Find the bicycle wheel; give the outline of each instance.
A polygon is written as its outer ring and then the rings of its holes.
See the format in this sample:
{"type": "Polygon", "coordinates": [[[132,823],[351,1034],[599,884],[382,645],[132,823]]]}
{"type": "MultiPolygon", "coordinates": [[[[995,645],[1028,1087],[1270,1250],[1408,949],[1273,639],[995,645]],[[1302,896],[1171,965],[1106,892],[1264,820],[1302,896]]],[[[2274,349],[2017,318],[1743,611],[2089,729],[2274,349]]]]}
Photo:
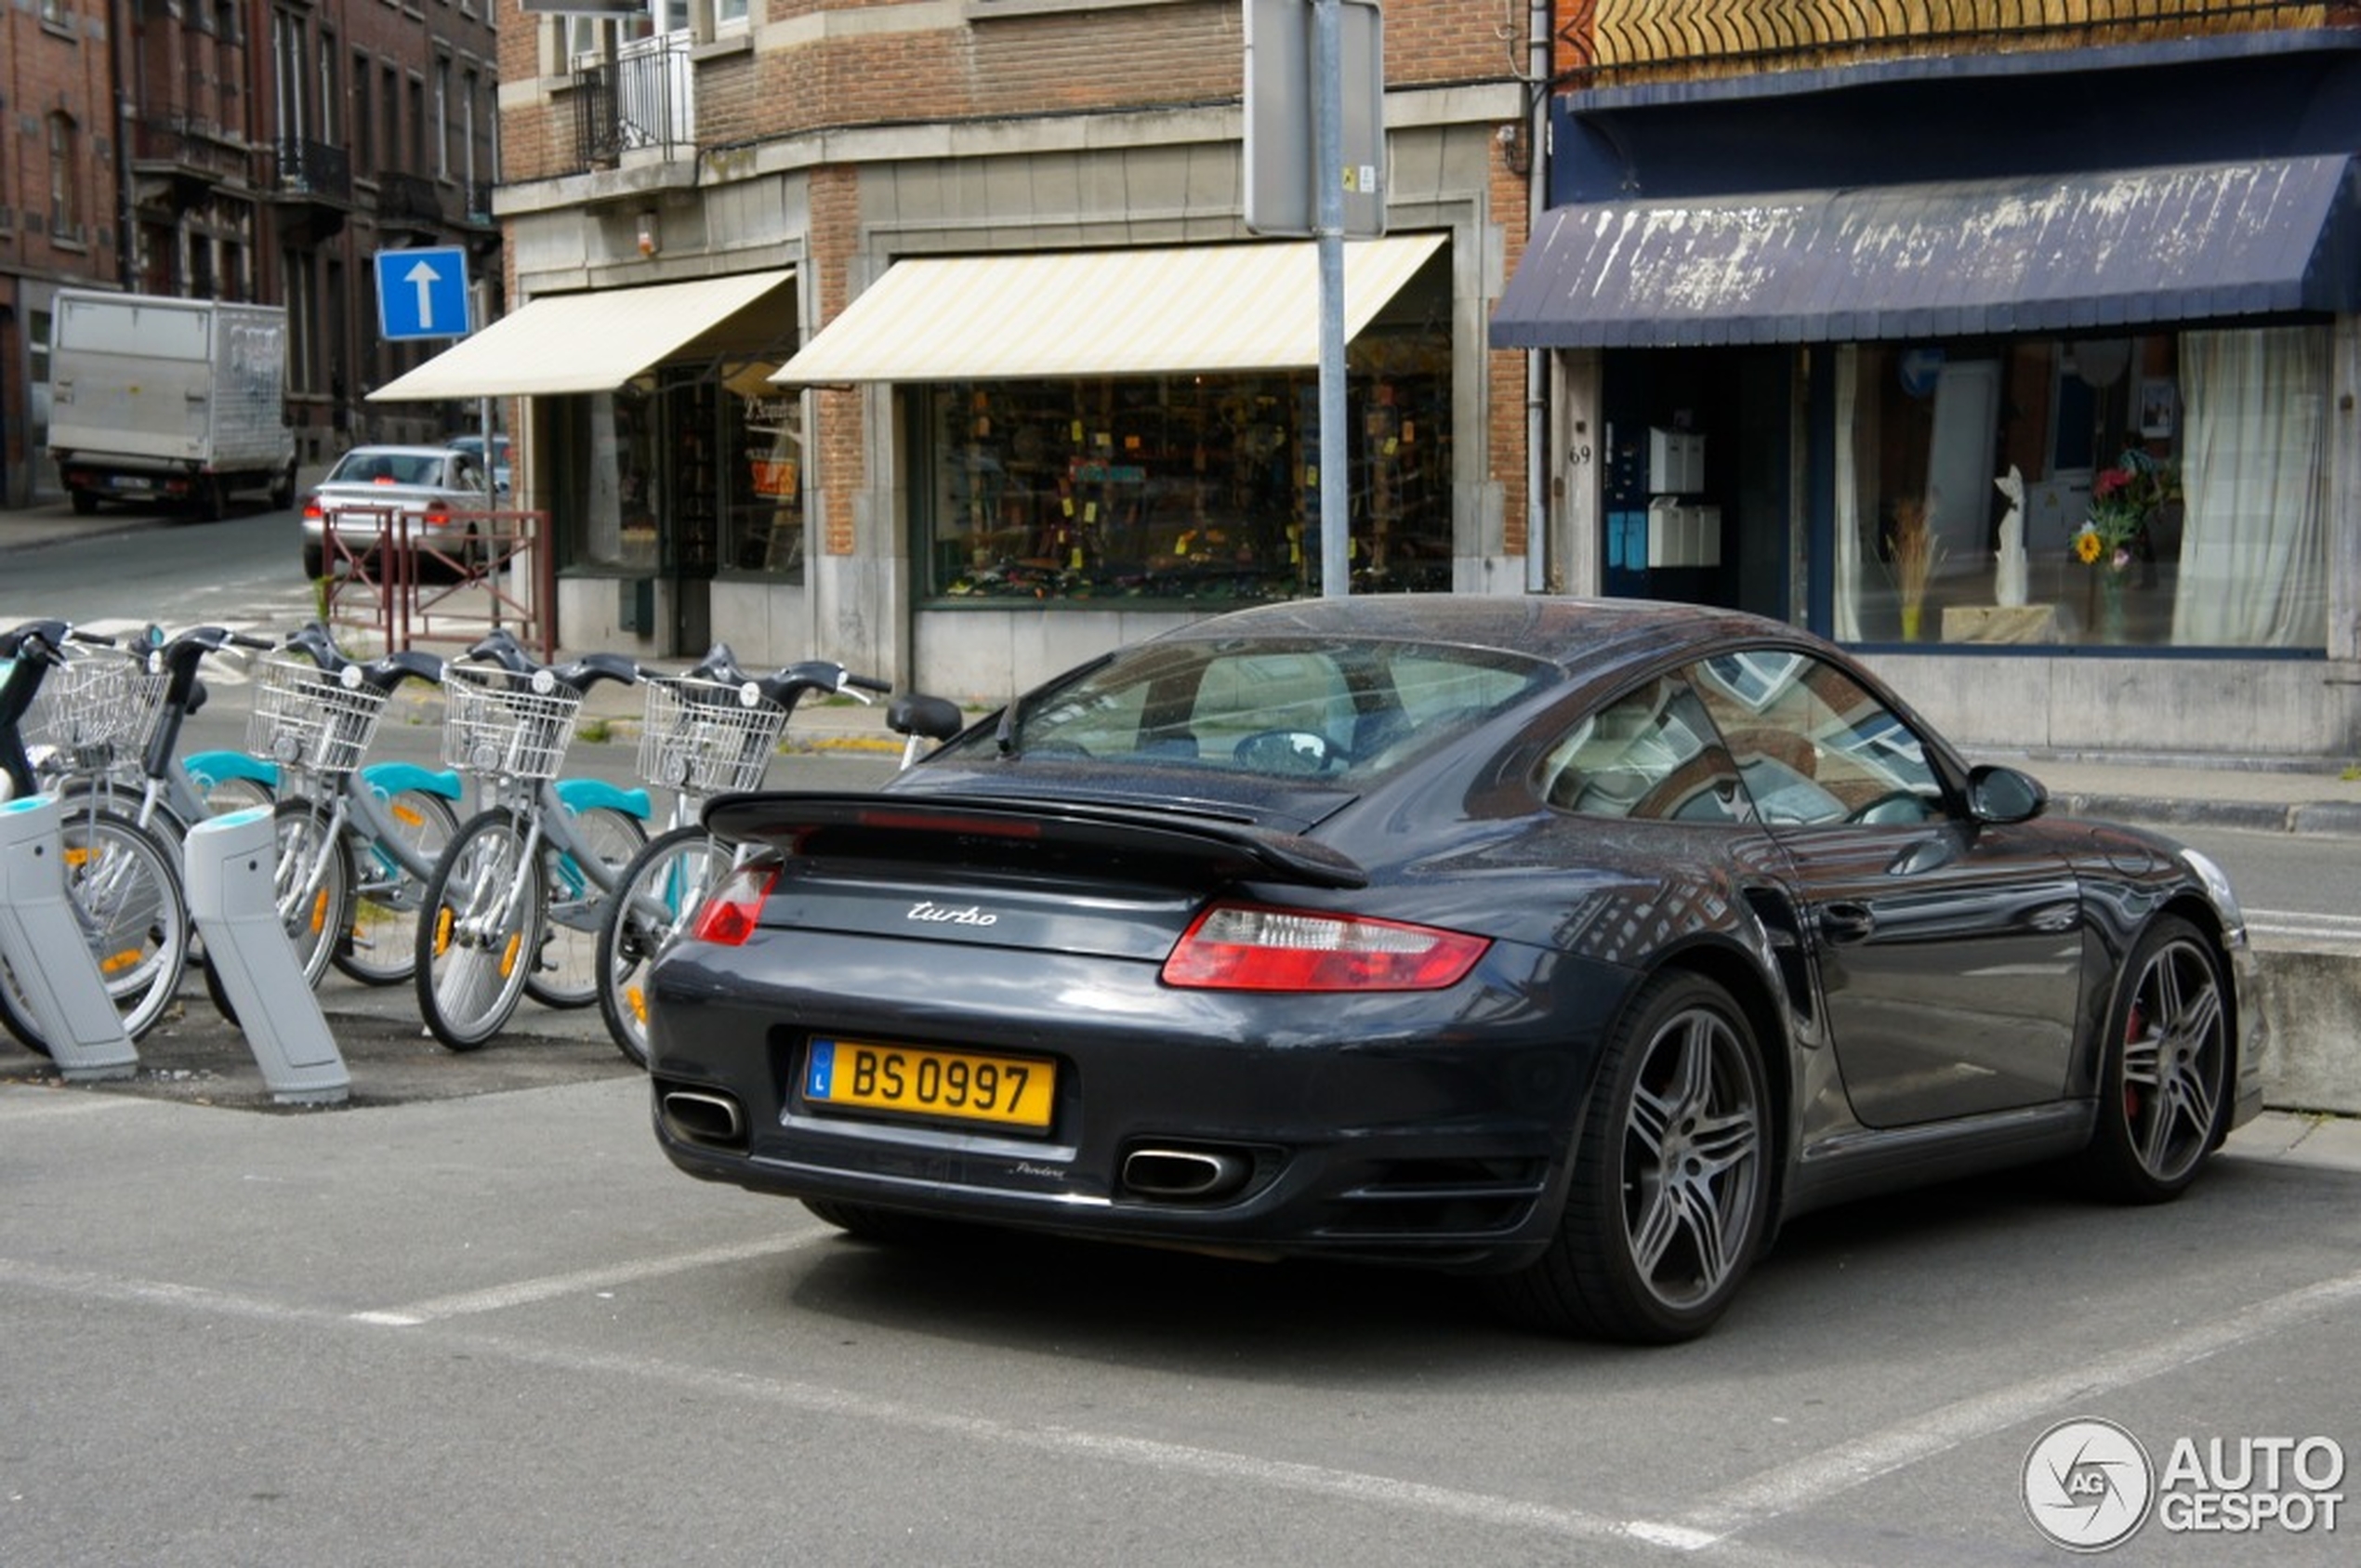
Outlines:
{"type": "MultiPolygon", "coordinates": [[[[607,889],[574,856],[545,842],[540,858],[547,898],[544,927],[535,963],[526,983],[527,994],[544,1006],[563,1009],[588,1007],[600,992],[599,931],[609,899],[607,889]]],[[[606,869],[608,882],[613,884],[646,841],[645,830],[635,816],[609,807],[592,807],[573,815],[573,828],[606,869]]]]}
{"type": "Polygon", "coordinates": [[[690,825],[673,829],[650,841],[633,859],[604,912],[598,943],[599,1001],[608,1030],[623,1055],[644,1068],[648,1060],[645,989],[648,968],[694,915],[708,889],[728,868],[731,860],[700,826],[690,825]]]}
{"type": "MultiPolygon", "coordinates": [[[[68,811],[60,827],[67,895],[128,1037],[142,1037],[172,1005],[187,962],[190,929],[185,894],[173,856],[156,837],[129,819],[86,805],[68,811]]],[[[0,1023],[30,1048],[47,1056],[49,1050],[12,975],[0,966],[0,1023]]]]}
{"type": "Polygon", "coordinates": [[[481,812],[459,828],[427,882],[416,940],[415,983],[422,1017],[437,1039],[453,1050],[474,1050],[504,1027],[519,1002],[541,928],[542,893],[537,867],[526,852],[527,824],[512,808],[494,807],[481,812]]]}
{"type": "Polygon", "coordinates": [[[353,875],[350,846],[327,807],[307,798],[280,801],[273,813],[278,850],[272,888],[281,920],[307,983],[316,989],[351,914],[353,875]]]}
{"type": "MultiPolygon", "coordinates": [[[[425,900],[424,878],[412,876],[384,845],[373,842],[354,852],[354,897],[345,938],[336,945],[332,960],[340,971],[362,983],[381,986],[408,981],[415,968],[417,920],[425,900]]],[[[457,831],[457,817],[444,797],[425,790],[404,789],[392,793],[385,808],[408,847],[429,866],[436,863],[457,831]]]]}

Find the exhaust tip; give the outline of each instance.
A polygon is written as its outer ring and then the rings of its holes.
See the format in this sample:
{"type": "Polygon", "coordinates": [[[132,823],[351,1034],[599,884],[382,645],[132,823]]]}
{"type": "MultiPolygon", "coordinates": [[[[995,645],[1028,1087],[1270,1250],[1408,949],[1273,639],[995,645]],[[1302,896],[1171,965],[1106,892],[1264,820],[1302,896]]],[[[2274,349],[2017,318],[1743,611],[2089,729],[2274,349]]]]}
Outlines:
{"type": "Polygon", "coordinates": [[[1231,1151],[1191,1148],[1142,1147],[1126,1155],[1121,1167],[1122,1187],[1133,1197],[1166,1202],[1212,1202],[1227,1197],[1243,1189],[1253,1170],[1252,1163],[1243,1154],[1231,1151]]]}
{"type": "Polygon", "coordinates": [[[746,1140],[746,1124],[739,1105],[732,1097],[723,1094],[675,1089],[661,1094],[659,1107],[666,1130],[682,1141],[716,1147],[743,1148],[746,1140]]]}

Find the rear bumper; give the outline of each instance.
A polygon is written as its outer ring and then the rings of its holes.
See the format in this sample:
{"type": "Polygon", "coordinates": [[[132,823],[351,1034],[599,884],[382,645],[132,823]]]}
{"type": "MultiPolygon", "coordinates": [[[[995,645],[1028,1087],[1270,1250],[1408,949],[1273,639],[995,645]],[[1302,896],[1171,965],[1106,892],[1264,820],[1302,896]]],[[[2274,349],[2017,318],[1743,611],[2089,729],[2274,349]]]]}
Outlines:
{"type": "Polygon", "coordinates": [[[951,1219],[1233,1253],[1360,1258],[1471,1270],[1514,1268],[1537,1256],[1553,1233],[1572,1135],[1595,1059],[1596,1030],[1621,995],[1618,971],[1581,985],[1563,956],[1500,947],[1450,993],[1358,997],[1247,996],[1163,988],[1153,964],[1027,954],[1025,984],[1010,987],[1008,953],[923,944],[927,998],[972,997],[954,1013],[913,996],[907,980],[876,988],[877,945],[805,932],[798,934],[795,970],[847,979],[824,993],[699,970],[701,950],[683,950],[658,968],[651,1061],[654,1132],[668,1159],[689,1175],[784,1196],[844,1199],[951,1219]],[[1043,1135],[832,1111],[805,1098],[802,1075],[814,1033],[1022,1055],[1054,1064],[1059,1083],[1051,1124],[1043,1135]],[[1589,1020],[1545,1012],[1534,997],[1595,996],[1589,1020]],[[1025,996],[1073,999],[1055,1008],[1026,1007],[1025,996]]]}

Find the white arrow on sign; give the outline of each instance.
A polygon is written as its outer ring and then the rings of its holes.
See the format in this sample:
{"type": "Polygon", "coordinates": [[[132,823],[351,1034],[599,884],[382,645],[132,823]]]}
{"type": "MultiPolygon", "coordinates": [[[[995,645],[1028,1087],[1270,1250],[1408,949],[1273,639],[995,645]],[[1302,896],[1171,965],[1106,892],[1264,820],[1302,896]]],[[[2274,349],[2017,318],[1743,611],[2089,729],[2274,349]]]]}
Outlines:
{"type": "Polygon", "coordinates": [[[418,319],[421,329],[431,329],[434,325],[432,296],[432,285],[440,281],[442,274],[429,262],[422,259],[415,264],[404,275],[404,280],[415,285],[417,293],[418,319]]]}

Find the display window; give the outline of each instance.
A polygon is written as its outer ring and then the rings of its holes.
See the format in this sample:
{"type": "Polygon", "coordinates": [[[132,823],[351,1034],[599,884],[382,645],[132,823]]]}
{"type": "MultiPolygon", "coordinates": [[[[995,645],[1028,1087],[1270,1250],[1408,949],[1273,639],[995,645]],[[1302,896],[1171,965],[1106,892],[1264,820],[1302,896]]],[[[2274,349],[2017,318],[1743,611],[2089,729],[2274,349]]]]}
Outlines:
{"type": "MultiPolygon", "coordinates": [[[[1318,390],[1315,372],[944,382],[916,389],[914,520],[924,595],[938,604],[1123,600],[1222,604],[1278,600],[1321,593],[1318,390]]],[[[1452,582],[1450,345],[1443,330],[1378,327],[1353,343],[1348,373],[1351,582],[1353,591],[1447,591],[1452,582]]]]}
{"type": "Polygon", "coordinates": [[[2098,340],[2005,339],[1924,344],[1841,346],[1834,354],[1836,426],[1833,632],[1841,640],[2321,650],[2327,635],[2329,329],[2323,324],[2170,331],[2098,340]]]}
{"type": "Polygon", "coordinates": [[[571,564],[594,569],[769,577],[800,582],[803,569],[803,413],[801,397],[768,383],[775,358],[660,368],[612,392],[571,398],[586,448],[581,540],[571,564]]]}

